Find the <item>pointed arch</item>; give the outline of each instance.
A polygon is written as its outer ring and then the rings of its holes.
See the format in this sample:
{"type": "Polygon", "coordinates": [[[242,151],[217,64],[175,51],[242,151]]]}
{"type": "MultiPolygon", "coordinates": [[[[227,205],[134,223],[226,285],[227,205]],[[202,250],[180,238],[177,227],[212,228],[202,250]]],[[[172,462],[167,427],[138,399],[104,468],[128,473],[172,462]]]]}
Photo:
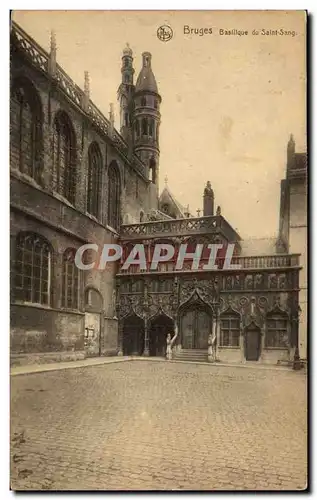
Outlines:
{"type": "Polygon", "coordinates": [[[16,300],[46,305],[50,305],[51,301],[52,265],[52,248],[49,242],[42,236],[36,233],[22,232],[17,235],[16,241],[15,258],[14,291],[16,300]]]}
{"type": "Polygon", "coordinates": [[[110,226],[116,230],[118,230],[120,225],[120,195],[121,191],[119,169],[117,164],[114,160],[110,165],[108,171],[108,214],[107,221],[110,226]]]}
{"type": "Polygon", "coordinates": [[[59,111],[56,116],[54,121],[53,128],[53,189],[58,193],[65,197],[70,203],[74,204],[76,192],[76,138],[74,129],[71,121],[68,115],[65,111],[59,111]]]}
{"type": "Polygon", "coordinates": [[[94,142],[90,144],[88,151],[88,174],[87,197],[87,212],[97,218],[99,217],[99,212],[101,191],[102,171],[102,155],[98,143],[94,142]]]}
{"type": "Polygon", "coordinates": [[[37,91],[32,82],[25,77],[20,76],[13,80],[10,98],[10,153],[12,165],[17,166],[19,170],[40,182],[43,165],[43,113],[41,100],[37,91]]]}

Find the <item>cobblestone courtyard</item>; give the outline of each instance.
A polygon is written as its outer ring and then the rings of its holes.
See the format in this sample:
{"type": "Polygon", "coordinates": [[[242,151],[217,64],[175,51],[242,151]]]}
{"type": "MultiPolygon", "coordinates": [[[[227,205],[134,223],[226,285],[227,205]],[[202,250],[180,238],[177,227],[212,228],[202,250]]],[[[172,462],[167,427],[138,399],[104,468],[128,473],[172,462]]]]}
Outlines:
{"type": "Polygon", "coordinates": [[[303,373],[273,369],[219,367],[194,364],[160,362],[148,361],[130,361],[98,366],[11,377],[11,488],[16,490],[31,489],[61,490],[128,489],[188,489],[305,489],[306,482],[306,377],[303,373]]]}

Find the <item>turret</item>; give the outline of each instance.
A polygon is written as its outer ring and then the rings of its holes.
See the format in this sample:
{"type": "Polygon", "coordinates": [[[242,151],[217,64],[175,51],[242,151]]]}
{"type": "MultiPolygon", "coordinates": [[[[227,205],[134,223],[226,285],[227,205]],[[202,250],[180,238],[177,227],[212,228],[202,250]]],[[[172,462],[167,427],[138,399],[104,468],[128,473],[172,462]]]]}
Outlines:
{"type": "Polygon", "coordinates": [[[120,132],[124,139],[128,141],[131,140],[132,133],[131,130],[133,110],[133,101],[134,87],[133,80],[134,76],[133,59],[133,53],[131,49],[128,44],[123,51],[121,72],[122,76],[122,80],[118,90],[118,98],[120,102],[120,132]]]}
{"type": "Polygon", "coordinates": [[[152,55],[148,52],[142,53],[142,68],[136,82],[134,97],[133,130],[134,142],[134,151],[140,158],[147,168],[147,174],[149,178],[156,187],[157,195],[158,193],[158,178],[159,156],[159,136],[160,114],[159,110],[161,101],[161,98],[158,92],[157,84],[151,66],[151,61],[152,55]]]}

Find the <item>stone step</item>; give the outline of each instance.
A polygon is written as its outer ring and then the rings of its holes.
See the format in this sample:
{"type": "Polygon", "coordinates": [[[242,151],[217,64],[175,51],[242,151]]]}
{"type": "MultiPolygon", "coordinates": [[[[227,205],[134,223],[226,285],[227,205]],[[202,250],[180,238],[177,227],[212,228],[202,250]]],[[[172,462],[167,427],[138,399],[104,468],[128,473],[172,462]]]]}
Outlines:
{"type": "Polygon", "coordinates": [[[173,359],[177,361],[187,361],[206,362],[208,359],[207,352],[206,350],[184,349],[180,351],[179,351],[174,354],[173,359]]]}

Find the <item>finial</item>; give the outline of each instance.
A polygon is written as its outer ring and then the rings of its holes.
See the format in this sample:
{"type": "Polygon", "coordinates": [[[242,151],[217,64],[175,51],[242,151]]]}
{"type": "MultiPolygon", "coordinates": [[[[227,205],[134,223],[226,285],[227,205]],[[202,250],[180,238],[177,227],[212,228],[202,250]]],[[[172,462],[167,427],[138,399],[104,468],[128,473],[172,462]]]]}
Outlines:
{"type": "Polygon", "coordinates": [[[168,180],[167,174],[166,176],[165,174],[164,183],[165,181],[165,186],[167,186],[168,180]]]}
{"type": "Polygon", "coordinates": [[[84,91],[87,97],[89,98],[90,94],[90,88],[89,75],[88,71],[85,71],[84,74],[84,91]]]}
{"type": "Polygon", "coordinates": [[[110,124],[111,122],[111,127],[114,128],[114,104],[112,103],[110,103],[109,118],[110,124]]]}
{"type": "Polygon", "coordinates": [[[218,206],[216,212],[216,216],[221,216],[221,208],[222,207],[218,206]]]}
{"type": "Polygon", "coordinates": [[[126,46],[123,50],[123,54],[124,56],[128,56],[132,57],[132,55],[133,53],[131,48],[130,47],[129,43],[127,41],[126,46]]]}
{"type": "Polygon", "coordinates": [[[50,52],[48,62],[48,69],[50,76],[54,76],[56,72],[56,40],[55,31],[51,30],[50,45],[50,52]]]}
{"type": "Polygon", "coordinates": [[[51,53],[55,51],[56,51],[56,34],[54,30],[51,30],[50,45],[50,51],[51,53]]]}
{"type": "Polygon", "coordinates": [[[200,216],[201,209],[198,208],[196,211],[197,213],[197,217],[201,217],[200,216]]]}

